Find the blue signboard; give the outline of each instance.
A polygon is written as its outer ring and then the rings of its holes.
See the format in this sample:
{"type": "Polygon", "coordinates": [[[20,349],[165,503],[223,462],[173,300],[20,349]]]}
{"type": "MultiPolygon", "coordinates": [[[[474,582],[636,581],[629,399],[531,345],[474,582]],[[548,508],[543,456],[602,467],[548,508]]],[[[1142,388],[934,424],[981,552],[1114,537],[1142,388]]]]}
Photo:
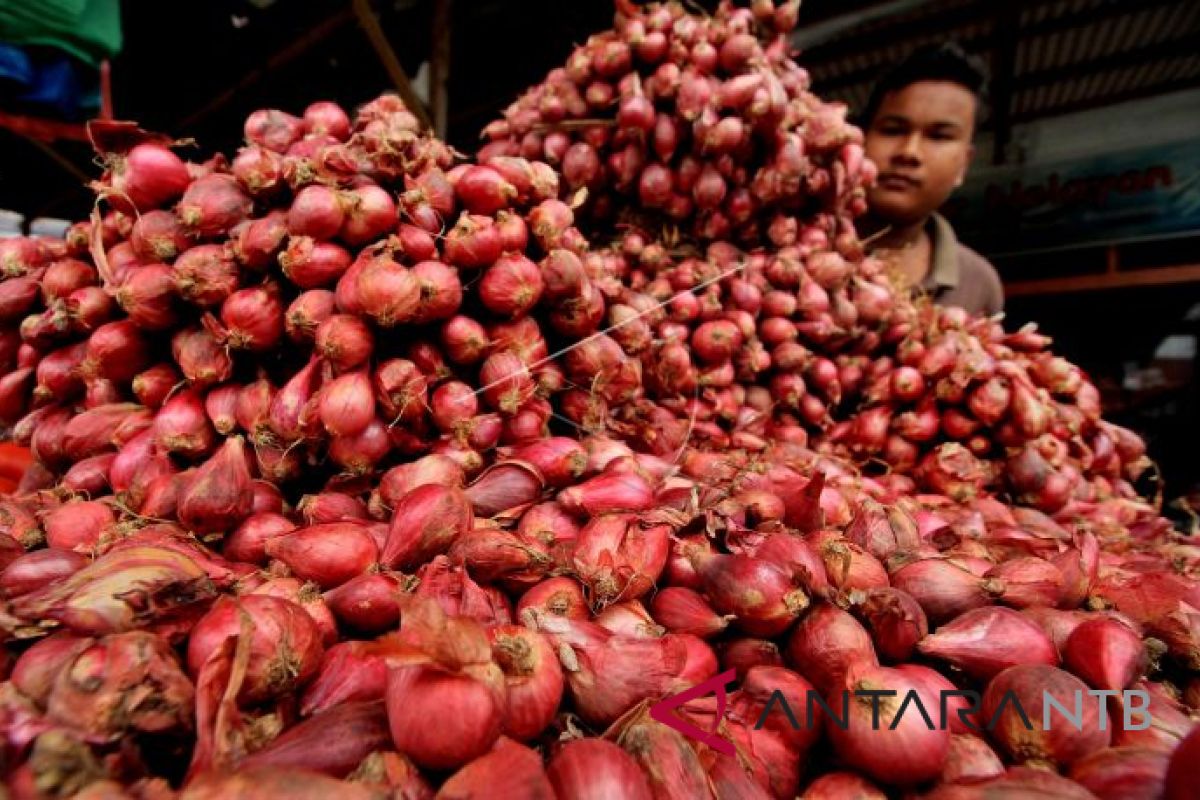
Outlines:
{"type": "Polygon", "coordinates": [[[963,241],[991,256],[1167,237],[1200,232],[1200,141],[1095,156],[1087,159],[1049,164],[1032,164],[987,169],[971,179],[950,199],[945,210],[963,241]]]}

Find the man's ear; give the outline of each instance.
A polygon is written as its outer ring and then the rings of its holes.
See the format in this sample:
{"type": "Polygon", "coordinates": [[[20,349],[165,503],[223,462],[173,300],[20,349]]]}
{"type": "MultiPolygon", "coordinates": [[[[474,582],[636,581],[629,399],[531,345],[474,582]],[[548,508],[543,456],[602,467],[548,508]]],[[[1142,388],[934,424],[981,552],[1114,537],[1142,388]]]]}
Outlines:
{"type": "Polygon", "coordinates": [[[974,144],[968,144],[966,156],[954,184],[955,188],[961,187],[964,183],[968,168],[975,156],[976,152],[974,144]]]}

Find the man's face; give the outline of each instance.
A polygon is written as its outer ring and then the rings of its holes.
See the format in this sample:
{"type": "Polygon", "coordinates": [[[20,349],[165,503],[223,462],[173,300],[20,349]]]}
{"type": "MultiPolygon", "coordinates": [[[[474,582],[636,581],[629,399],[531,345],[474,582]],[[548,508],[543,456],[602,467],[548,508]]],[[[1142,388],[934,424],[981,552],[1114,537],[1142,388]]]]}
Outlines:
{"type": "Polygon", "coordinates": [[[885,95],[866,134],[865,153],[879,167],[879,179],[868,195],[872,213],[888,223],[901,225],[917,223],[941,206],[956,186],[961,184],[973,153],[972,140],[977,100],[965,87],[946,81],[921,81],[885,95]]]}

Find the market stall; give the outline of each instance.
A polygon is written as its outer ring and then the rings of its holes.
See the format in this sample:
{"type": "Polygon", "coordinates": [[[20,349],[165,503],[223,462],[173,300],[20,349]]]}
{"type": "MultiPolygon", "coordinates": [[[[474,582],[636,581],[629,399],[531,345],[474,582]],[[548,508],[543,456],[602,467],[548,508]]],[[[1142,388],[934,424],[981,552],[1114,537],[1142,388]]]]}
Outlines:
{"type": "MultiPolygon", "coordinates": [[[[1192,797],[1200,757],[1200,550],[1169,517],[1142,436],[1105,415],[1098,385],[1035,326],[970,313],[905,288],[859,230],[879,173],[844,105],[824,99],[794,48],[807,29],[798,2],[692,7],[617,1],[610,20],[489,120],[468,154],[433,131],[453,129],[448,60],[419,82],[388,41],[386,19],[363,2],[347,8],[395,89],[349,108],[328,100],[253,110],[238,122],[236,151],[210,152],[128,121],[94,120],[87,129],[97,162],[91,210],[61,238],[0,238],[0,421],[14,446],[0,507],[1,771],[11,797],[787,798],[1192,797]]],[[[432,23],[450,43],[448,7],[435,3],[432,23]]],[[[831,14],[812,28],[848,29],[831,14]]]]}

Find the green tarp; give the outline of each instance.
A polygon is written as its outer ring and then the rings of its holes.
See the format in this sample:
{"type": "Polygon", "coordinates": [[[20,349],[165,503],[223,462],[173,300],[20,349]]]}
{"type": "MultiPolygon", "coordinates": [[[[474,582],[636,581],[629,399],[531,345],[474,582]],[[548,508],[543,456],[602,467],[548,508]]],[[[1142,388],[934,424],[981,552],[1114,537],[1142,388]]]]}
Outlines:
{"type": "Polygon", "coordinates": [[[115,56],[122,48],[122,37],[119,0],[0,0],[0,41],[20,46],[44,46],[57,47],[93,66],[97,66],[101,60],[115,56]]]}

